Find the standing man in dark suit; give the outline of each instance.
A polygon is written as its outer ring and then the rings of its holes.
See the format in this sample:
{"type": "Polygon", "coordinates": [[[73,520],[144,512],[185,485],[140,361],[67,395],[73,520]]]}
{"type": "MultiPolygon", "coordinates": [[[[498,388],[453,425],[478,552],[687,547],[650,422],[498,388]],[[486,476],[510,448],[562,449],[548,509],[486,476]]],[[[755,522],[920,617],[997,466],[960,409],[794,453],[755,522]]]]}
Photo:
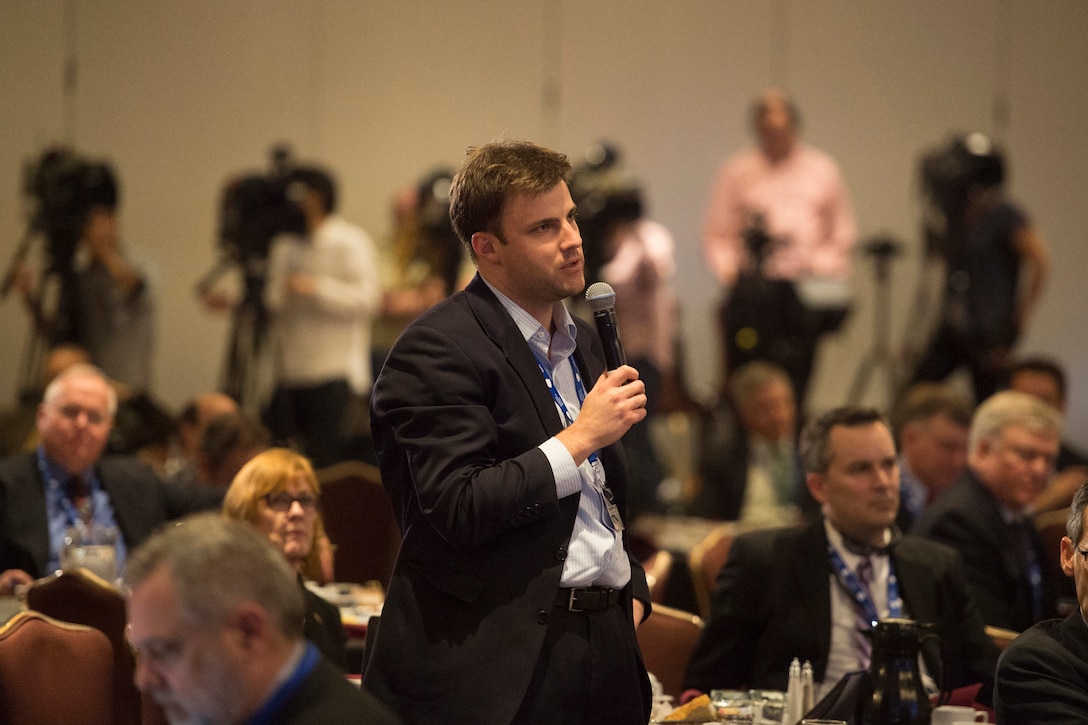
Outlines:
{"type": "Polygon", "coordinates": [[[604,374],[603,349],[592,327],[571,316],[561,301],[585,288],[582,245],[567,182],[570,166],[565,156],[525,142],[497,142],[472,150],[454,180],[450,195],[450,218],[479,271],[467,288],[429,310],[404,331],[389,355],[372,393],[372,427],[384,481],[404,535],[364,682],[410,722],[497,723],[645,724],[649,716],[649,686],[634,631],[649,609],[645,574],[627,553],[624,534],[626,476],[620,436],[645,417],[646,392],[636,370],[626,365],[604,374]]]}
{"type": "Polygon", "coordinates": [[[935,625],[940,647],[922,647],[928,687],[949,689],[979,682],[991,687],[998,651],[987,635],[977,609],[962,583],[964,574],[958,555],[947,547],[898,533],[893,524],[898,508],[898,465],[892,435],[879,413],[868,408],[836,408],[808,422],[799,442],[809,491],[822,506],[823,519],[804,527],[758,531],[737,536],[713,593],[708,623],[689,663],[685,685],[702,690],[749,687],[786,690],[789,665],[794,657],[811,662],[821,696],[847,673],[868,667],[870,655],[862,632],[874,618],[904,617],[935,625]],[[943,670],[942,682],[934,681],[943,670]]]}
{"type": "Polygon", "coordinates": [[[122,568],[126,551],[144,540],[158,524],[170,517],[203,507],[214,506],[222,493],[203,493],[164,486],[151,469],[135,459],[124,457],[101,458],[109,437],[117,407],[116,392],[98,368],[82,364],[68,368],[48,385],[36,418],[41,443],[33,453],[19,455],[0,462],[0,593],[13,591],[14,586],[48,574],[58,568],[60,550],[67,528],[81,523],[118,528],[117,561],[122,568]]]}
{"type": "Polygon", "coordinates": [[[125,572],[129,639],[138,654],[135,684],[163,708],[170,721],[213,725],[356,725],[391,725],[400,721],[374,697],[347,681],[338,667],[322,656],[315,645],[306,641],[303,634],[304,604],[295,573],[284,556],[253,526],[208,513],[184,519],[180,525],[164,527],[134,551],[125,572]]]}
{"type": "Polygon", "coordinates": [[[995,694],[995,708],[998,721],[1020,725],[1082,724],[1088,711],[1088,585],[1088,538],[1086,534],[1086,511],[1088,507],[1088,484],[1084,484],[1074,496],[1067,524],[1067,534],[1060,543],[1061,564],[1065,574],[1074,579],[1079,607],[1064,619],[1050,619],[1036,624],[1011,643],[999,659],[995,694]]]}
{"type": "Polygon", "coordinates": [[[973,416],[968,446],[968,467],[962,479],[929,506],[911,530],[916,534],[951,546],[960,552],[966,565],[967,582],[987,624],[1021,632],[1042,619],[1055,616],[1056,582],[1050,581],[1045,557],[1057,556],[1057,552],[1044,550],[1029,515],[1034,499],[1046,488],[1053,473],[1060,442],[1061,421],[1059,412],[1031,395],[1014,391],[1002,391],[983,401],[973,416]]]}

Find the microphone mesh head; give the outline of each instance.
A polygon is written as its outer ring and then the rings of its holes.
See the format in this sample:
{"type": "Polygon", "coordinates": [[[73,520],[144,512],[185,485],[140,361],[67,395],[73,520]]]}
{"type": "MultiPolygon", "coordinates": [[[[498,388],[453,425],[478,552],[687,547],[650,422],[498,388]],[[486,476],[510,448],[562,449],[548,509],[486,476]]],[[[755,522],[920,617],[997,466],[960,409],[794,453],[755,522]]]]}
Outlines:
{"type": "Polygon", "coordinates": [[[595,282],[587,289],[585,297],[587,302],[596,313],[604,310],[614,308],[615,298],[615,293],[612,286],[604,282],[595,282]]]}

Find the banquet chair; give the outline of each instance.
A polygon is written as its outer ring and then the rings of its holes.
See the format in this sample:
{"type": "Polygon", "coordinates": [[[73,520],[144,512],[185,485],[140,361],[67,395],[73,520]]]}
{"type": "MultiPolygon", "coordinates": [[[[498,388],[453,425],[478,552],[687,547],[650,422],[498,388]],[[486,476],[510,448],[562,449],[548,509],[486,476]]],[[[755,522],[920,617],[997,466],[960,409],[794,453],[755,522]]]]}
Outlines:
{"type": "Polygon", "coordinates": [[[58,723],[79,723],[83,725],[110,725],[115,722],[113,714],[113,656],[108,638],[96,628],[62,622],[30,609],[18,613],[0,629],[0,722],[22,725],[50,725],[58,723]]]}
{"type": "Polygon", "coordinates": [[[1014,639],[1019,636],[1019,632],[990,625],[985,625],[985,632],[1000,650],[1004,650],[1014,639]]]}
{"type": "Polygon", "coordinates": [[[654,604],[650,616],[639,625],[636,633],[647,671],[651,672],[662,685],[665,694],[678,699],[683,691],[683,678],[692,652],[705,626],[703,620],[695,614],[659,604],[654,604]]]}
{"type": "Polygon", "coordinates": [[[726,523],[712,529],[703,539],[690,550],[689,562],[695,598],[700,616],[707,618],[709,614],[711,593],[714,589],[718,573],[726,562],[736,530],[735,523],[726,523]]]}
{"type": "Polygon", "coordinates": [[[674,564],[674,557],[671,552],[661,549],[653,553],[649,558],[642,562],[650,592],[650,600],[654,603],[663,602],[668,582],[668,578],[674,564]]]}
{"type": "Polygon", "coordinates": [[[119,725],[139,725],[144,722],[142,697],[134,684],[135,656],[126,639],[126,615],[124,598],[119,589],[87,569],[80,568],[61,571],[32,582],[27,591],[27,607],[59,620],[92,627],[104,633],[110,641],[113,652],[113,666],[114,724],[119,725]]]}
{"type": "Polygon", "coordinates": [[[316,475],[321,487],[322,515],[327,535],[335,548],[334,559],[336,581],[362,583],[377,579],[387,589],[400,542],[400,532],[387,494],[382,486],[379,469],[372,465],[359,461],[346,461],[317,470],[316,475]]]}

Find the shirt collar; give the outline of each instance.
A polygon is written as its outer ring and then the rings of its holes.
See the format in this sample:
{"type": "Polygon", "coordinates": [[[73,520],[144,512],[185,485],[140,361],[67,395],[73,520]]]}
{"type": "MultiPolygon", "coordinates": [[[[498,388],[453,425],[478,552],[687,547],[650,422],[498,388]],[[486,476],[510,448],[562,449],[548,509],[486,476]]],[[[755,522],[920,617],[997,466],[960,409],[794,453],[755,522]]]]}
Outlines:
{"type": "Polygon", "coordinates": [[[495,295],[519,328],[523,338],[537,351],[534,341],[540,340],[544,341],[544,355],[549,358],[548,351],[550,346],[552,355],[561,354],[569,355],[573,350],[576,339],[577,329],[574,319],[561,301],[554,303],[553,310],[553,319],[556,330],[554,337],[543,327],[538,320],[481,276],[482,280],[495,295]],[[570,350],[565,348],[569,344],[570,350]]]}

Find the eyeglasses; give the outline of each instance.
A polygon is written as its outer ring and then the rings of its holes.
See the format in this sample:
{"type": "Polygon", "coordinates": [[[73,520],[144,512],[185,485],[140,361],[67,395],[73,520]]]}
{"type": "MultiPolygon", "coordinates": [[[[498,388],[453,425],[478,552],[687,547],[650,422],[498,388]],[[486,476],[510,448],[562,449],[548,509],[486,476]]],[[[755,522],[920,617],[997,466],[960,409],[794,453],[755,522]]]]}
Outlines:
{"type": "Polygon", "coordinates": [[[80,414],[85,414],[88,424],[97,426],[103,424],[108,420],[108,416],[102,411],[86,408],[76,405],[64,405],[65,406],[52,405],[60,414],[63,418],[73,421],[78,420],[80,414]]]}
{"type": "Polygon", "coordinates": [[[274,511],[279,512],[286,512],[290,510],[295,502],[299,503],[303,510],[308,512],[316,509],[317,503],[317,499],[313,494],[307,493],[295,495],[282,490],[281,492],[266,494],[263,498],[268,507],[274,511]]]}
{"type": "Polygon", "coordinates": [[[1077,552],[1081,554],[1081,556],[1085,558],[1086,562],[1088,562],[1088,551],[1082,549],[1078,546],[1074,544],[1073,547],[1077,552]]]}

